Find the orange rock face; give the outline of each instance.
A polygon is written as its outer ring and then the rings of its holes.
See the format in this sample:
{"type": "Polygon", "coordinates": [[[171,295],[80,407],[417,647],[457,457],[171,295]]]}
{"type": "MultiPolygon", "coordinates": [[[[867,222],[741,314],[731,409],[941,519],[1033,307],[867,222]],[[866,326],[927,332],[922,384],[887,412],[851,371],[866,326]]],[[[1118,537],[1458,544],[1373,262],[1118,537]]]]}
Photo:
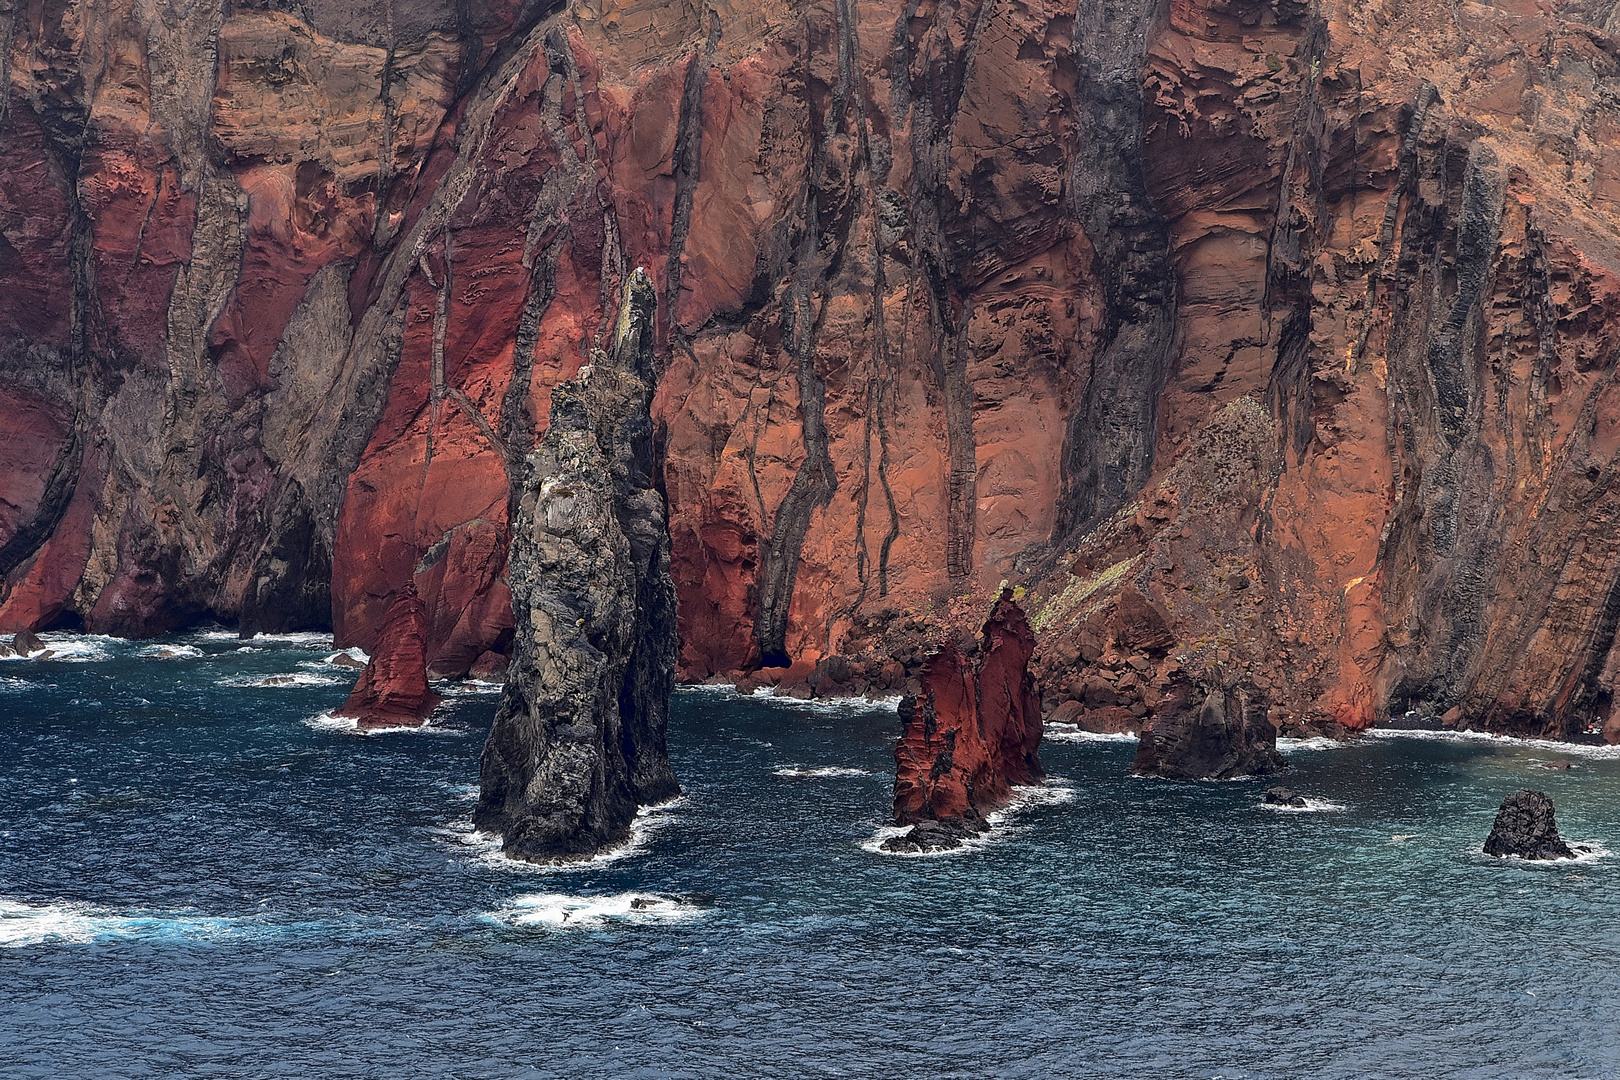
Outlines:
{"type": "Polygon", "coordinates": [[[356,718],[359,728],[415,726],[423,723],[443,698],[429,688],[426,675],[427,661],[428,619],[424,604],[411,587],[406,586],[395,601],[383,623],[373,652],[349,697],[333,715],[356,718]]]}
{"type": "Polygon", "coordinates": [[[918,693],[902,702],[903,733],[896,749],[895,820],[904,825],[926,820],[973,822],[1010,801],[1013,786],[1035,783],[1043,774],[1037,752],[1042,730],[1040,702],[1027,666],[1034,649],[1034,635],[1009,590],[996,604],[984,626],[977,656],[966,656],[949,641],[923,666],[918,693]]]}
{"type": "Polygon", "coordinates": [[[214,4],[180,14],[126,0],[67,0],[8,16],[0,148],[0,395],[18,418],[0,446],[0,631],[68,622],[139,635],[208,616],[266,629],[332,625],[341,643],[370,647],[407,584],[425,604],[428,665],[453,677],[509,643],[509,494],[546,423],[550,389],[584,365],[629,269],[645,265],[659,293],[660,433],[686,678],[771,671],[806,684],[836,656],[851,662],[837,692],[892,688],[923,670],[922,644],[967,629],[1003,580],[1026,586],[1044,706],[1114,729],[1147,718],[1180,674],[1220,670],[1266,697],[1275,723],[1338,732],[1411,710],[1525,735],[1618,738],[1620,409],[1612,377],[1620,344],[1620,111],[1608,92],[1620,53],[1601,5],[1177,0],[1167,5],[723,1],[704,7],[398,0],[387,18],[341,0],[299,14],[214,4]]]}

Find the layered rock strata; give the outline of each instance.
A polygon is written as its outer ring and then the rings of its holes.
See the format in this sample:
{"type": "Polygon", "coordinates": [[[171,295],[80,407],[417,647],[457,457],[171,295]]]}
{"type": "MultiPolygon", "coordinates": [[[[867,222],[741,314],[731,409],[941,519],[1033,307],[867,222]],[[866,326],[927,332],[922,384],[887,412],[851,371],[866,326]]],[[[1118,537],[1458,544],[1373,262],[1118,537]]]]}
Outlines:
{"type": "Polygon", "coordinates": [[[665,501],[658,472],[656,437],[649,410],[657,375],[652,356],[656,294],[647,274],[638,268],[627,280],[609,348],[552,394],[550,427],[530,460],[517,510],[509,568],[516,636],[499,708],[482,754],[480,795],[473,819],[479,829],[501,834],[506,855],[538,863],[587,857],[626,840],[639,807],[671,799],[680,792],[667,758],[666,727],[674,676],[676,624],[665,501]]]}
{"type": "Polygon", "coordinates": [[[899,824],[940,823],[885,843],[893,851],[940,844],[929,838],[939,834],[955,840],[982,828],[986,815],[1010,801],[1014,786],[1036,783],[1044,774],[1037,753],[1043,729],[1039,701],[1027,666],[1034,649],[1034,636],[1023,613],[1007,589],[993,607],[975,647],[966,652],[947,641],[924,666],[917,694],[903,698],[899,709],[904,729],[895,750],[894,820],[899,824]]]}
{"type": "Polygon", "coordinates": [[[752,678],[808,694],[894,693],[919,673],[930,643],[971,630],[1002,578],[1028,587],[1044,706],[1102,730],[1139,729],[1183,671],[1220,665],[1271,699],[1275,724],[1340,734],[1407,711],[1522,735],[1619,740],[1620,432],[1614,424],[1620,266],[1616,23],[1605,3],[1199,0],[1162,4],[798,0],[639,7],[614,0],[360,4],[136,4],[129,0],[66,0],[0,11],[0,285],[12,301],[0,314],[0,631],[66,625],[141,635],[207,616],[263,630],[332,624],[341,644],[369,648],[406,583],[424,600],[430,668],[451,677],[510,647],[509,510],[557,387],[611,334],[600,313],[630,266],[645,265],[662,302],[655,329],[672,547],[685,678],[752,678]],[[1131,637],[1130,589],[1163,614],[1171,646],[1131,637]]]}
{"type": "Polygon", "coordinates": [[[334,716],[354,718],[361,729],[422,725],[443,698],[429,687],[427,676],[427,620],[425,606],[413,589],[407,587],[391,606],[371,655],[350,695],[334,716]]]}
{"type": "Polygon", "coordinates": [[[1182,676],[1175,679],[1151,717],[1143,726],[1132,770],[1136,775],[1188,780],[1221,779],[1275,774],[1287,770],[1287,762],[1276,749],[1277,728],[1267,720],[1267,703],[1251,688],[1216,671],[1199,678],[1182,676]]]}
{"type": "Polygon", "coordinates": [[[1522,790],[1509,795],[1503,802],[1484,846],[1485,853],[1497,857],[1513,856],[1533,860],[1548,860],[1574,858],[1576,854],[1559,835],[1552,800],[1544,793],[1531,790],[1522,790]]]}

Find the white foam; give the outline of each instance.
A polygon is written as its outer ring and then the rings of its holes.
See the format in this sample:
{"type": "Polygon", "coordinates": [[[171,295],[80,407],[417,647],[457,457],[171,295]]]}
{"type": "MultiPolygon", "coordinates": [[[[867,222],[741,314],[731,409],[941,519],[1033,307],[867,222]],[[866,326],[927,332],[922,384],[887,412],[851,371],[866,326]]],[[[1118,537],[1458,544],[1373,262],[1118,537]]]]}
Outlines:
{"type": "Polygon", "coordinates": [[[779,767],[773,770],[774,774],[780,777],[791,779],[829,778],[874,775],[868,770],[850,767],[830,766],[813,768],[794,765],[779,767]]]}
{"type": "Polygon", "coordinates": [[[333,715],[329,710],[303,719],[304,725],[320,730],[366,737],[382,735],[409,734],[457,738],[466,736],[468,732],[460,729],[434,727],[432,715],[421,725],[406,724],[361,728],[357,718],[333,715]]]}
{"type": "Polygon", "coordinates": [[[1520,867],[1538,869],[1554,869],[1594,863],[1611,856],[1610,850],[1597,840],[1576,840],[1565,837],[1563,841],[1573,849],[1583,847],[1589,850],[1575,852],[1574,857],[1547,860],[1527,859],[1514,855],[1502,856],[1491,856],[1485,853],[1482,847],[1469,849],[1471,854],[1493,862],[1506,862],[1520,867]]]}
{"type": "Polygon", "coordinates": [[[329,632],[316,631],[306,632],[272,633],[256,633],[245,639],[238,632],[226,629],[198,631],[194,636],[199,640],[235,642],[249,641],[259,644],[281,644],[303,646],[323,645],[330,649],[333,643],[333,635],[329,632]]]}
{"type": "Polygon", "coordinates": [[[120,639],[99,635],[90,635],[56,631],[38,635],[45,648],[41,651],[35,651],[26,656],[13,655],[4,657],[4,661],[48,660],[74,662],[93,662],[111,659],[113,646],[120,643],[120,639]]]}
{"type": "Polygon", "coordinates": [[[1347,810],[1346,805],[1328,800],[1308,797],[1304,797],[1305,806],[1293,806],[1261,802],[1260,807],[1265,810],[1289,813],[1340,812],[1347,810]]]}
{"type": "Polygon", "coordinates": [[[473,802],[477,800],[480,789],[479,784],[455,784],[440,780],[439,786],[449,792],[459,801],[473,802]]]}
{"type": "Polygon", "coordinates": [[[179,644],[152,644],[138,650],[136,655],[143,658],[165,660],[198,658],[205,655],[202,651],[194,646],[179,644]]]}
{"type": "Polygon", "coordinates": [[[1620,746],[1581,744],[1542,739],[1524,738],[1500,735],[1481,731],[1417,730],[1382,728],[1369,730],[1364,733],[1368,738],[1381,739],[1409,738],[1436,741],[1463,742],[1481,742],[1495,745],[1524,747],[1567,756],[1576,756],[1598,759],[1620,759],[1620,746]]]}
{"type": "Polygon", "coordinates": [[[276,689],[290,689],[339,685],[351,681],[341,675],[308,671],[293,672],[258,675],[239,674],[215,680],[218,686],[276,689]]]}
{"type": "Polygon", "coordinates": [[[557,863],[534,863],[507,857],[502,851],[502,839],[499,834],[480,831],[474,828],[470,817],[460,819],[443,828],[432,830],[440,838],[470,851],[473,861],[491,869],[527,873],[553,873],[597,866],[648,853],[653,834],[676,818],[675,812],[689,804],[685,795],[663,803],[639,808],[630,826],[630,834],[626,842],[587,858],[557,863]]]}
{"type": "Polygon", "coordinates": [[[988,831],[964,839],[958,847],[937,851],[913,852],[886,850],[882,848],[883,841],[910,832],[910,826],[888,825],[880,826],[871,837],[859,844],[861,849],[876,855],[920,858],[964,855],[1002,842],[1017,834],[1022,829],[1017,820],[1020,815],[1037,807],[1064,804],[1074,800],[1079,794],[1072,781],[1059,777],[1048,777],[1041,785],[1013,787],[1014,798],[1004,807],[985,815],[988,831]]]}
{"type": "Polygon", "coordinates": [[[25,679],[6,677],[0,677],[0,692],[22,692],[34,688],[35,684],[25,679]]]}
{"type": "Polygon", "coordinates": [[[370,661],[370,655],[358,647],[351,647],[326,655],[321,662],[325,664],[330,664],[339,656],[346,656],[363,664],[370,661]]]}
{"type": "Polygon", "coordinates": [[[783,707],[814,712],[844,714],[854,711],[895,711],[902,699],[900,695],[879,697],[841,696],[804,699],[776,693],[771,686],[762,686],[745,695],[738,692],[735,686],[728,684],[684,684],[676,687],[676,692],[713,695],[745,697],[783,707]]]}
{"type": "Polygon", "coordinates": [[[199,939],[216,937],[233,929],[236,920],[143,912],[120,914],[87,904],[32,904],[0,896],[0,947],[17,947],[46,944],[81,944],[120,938],[163,939],[199,939]]]}
{"type": "Polygon", "coordinates": [[[1339,749],[1351,744],[1347,741],[1334,739],[1323,736],[1313,736],[1304,738],[1279,737],[1276,741],[1276,746],[1279,751],[1286,753],[1298,751],[1323,751],[1339,749]]]}
{"type": "Polygon", "coordinates": [[[477,680],[439,680],[433,682],[433,690],[445,696],[479,696],[498,695],[503,691],[503,685],[498,683],[489,683],[477,680]]]}
{"type": "Polygon", "coordinates": [[[617,894],[590,896],[554,893],[535,893],[516,897],[508,907],[486,913],[487,918],[508,926],[562,929],[595,928],[616,924],[670,925],[702,917],[708,909],[683,898],[648,892],[626,892],[617,894]]]}
{"type": "Polygon", "coordinates": [[[1044,725],[1044,737],[1053,741],[1078,743],[1091,742],[1138,742],[1139,736],[1136,732],[1116,733],[1104,733],[1085,730],[1073,724],[1058,722],[1049,722],[1044,725]]]}

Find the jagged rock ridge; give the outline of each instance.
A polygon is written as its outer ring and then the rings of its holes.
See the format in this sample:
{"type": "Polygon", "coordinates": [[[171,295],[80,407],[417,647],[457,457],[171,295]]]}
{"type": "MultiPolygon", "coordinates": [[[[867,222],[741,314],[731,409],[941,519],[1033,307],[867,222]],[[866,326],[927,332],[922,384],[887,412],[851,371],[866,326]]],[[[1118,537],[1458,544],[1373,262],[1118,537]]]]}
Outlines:
{"type": "Polygon", "coordinates": [[[533,456],[515,516],[510,566],[516,634],[502,699],[483,752],[476,827],[502,834],[505,854],[534,862],[586,857],[626,839],[638,807],[671,799],[680,791],[667,757],[666,732],[675,661],[675,597],[669,574],[669,546],[665,505],[656,468],[655,434],[648,411],[656,378],[651,347],[656,296],[646,273],[638,268],[627,280],[610,346],[591,367],[553,391],[551,426],[533,456]]]}

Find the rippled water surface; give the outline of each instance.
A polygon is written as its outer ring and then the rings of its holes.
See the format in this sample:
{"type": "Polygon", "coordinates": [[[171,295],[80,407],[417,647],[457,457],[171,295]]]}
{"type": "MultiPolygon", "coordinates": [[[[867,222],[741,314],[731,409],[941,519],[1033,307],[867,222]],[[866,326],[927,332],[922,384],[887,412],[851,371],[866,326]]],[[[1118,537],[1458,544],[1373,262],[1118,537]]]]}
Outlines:
{"type": "Polygon", "coordinates": [[[1029,795],[985,846],[955,855],[907,859],[874,853],[888,801],[895,714],[878,706],[810,707],[691,690],[678,694],[670,742],[685,798],[644,818],[635,847],[618,858],[549,873],[509,866],[467,826],[493,693],[455,693],[427,732],[360,736],[318,716],[341,701],[354,674],[322,664],[331,643],[311,636],[241,642],[221,632],[140,645],[58,635],[52,660],[0,661],[0,1076],[11,1077],[864,1077],[1596,1077],[1620,1073],[1620,856],[1547,867],[1489,860],[1478,852],[1501,797],[1524,785],[1552,793],[1566,837],[1620,849],[1620,760],[1596,752],[1549,771],[1561,749],[1475,739],[1374,738],[1346,748],[1291,747],[1294,787],[1314,801],[1308,813],[1262,809],[1260,782],[1184,785],[1127,779],[1133,743],[1058,736],[1042,746],[1053,783],[1029,795]]]}

